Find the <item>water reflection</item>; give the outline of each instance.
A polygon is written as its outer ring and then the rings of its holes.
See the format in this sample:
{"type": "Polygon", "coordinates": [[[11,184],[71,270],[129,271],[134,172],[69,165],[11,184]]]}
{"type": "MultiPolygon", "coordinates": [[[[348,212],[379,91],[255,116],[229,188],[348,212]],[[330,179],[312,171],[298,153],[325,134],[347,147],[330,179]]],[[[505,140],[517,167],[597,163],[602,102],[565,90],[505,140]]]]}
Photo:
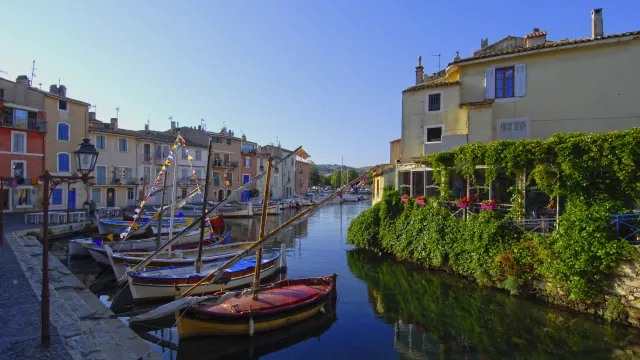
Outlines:
{"type": "Polygon", "coordinates": [[[348,264],[353,274],[367,283],[370,304],[377,317],[394,326],[394,346],[404,359],[485,359],[499,357],[530,359],[569,358],[611,359],[613,354],[623,354],[628,350],[636,350],[640,342],[636,332],[624,327],[608,326],[585,316],[555,309],[489,289],[482,288],[446,274],[429,272],[410,265],[362,251],[354,250],[347,253],[348,264]]]}

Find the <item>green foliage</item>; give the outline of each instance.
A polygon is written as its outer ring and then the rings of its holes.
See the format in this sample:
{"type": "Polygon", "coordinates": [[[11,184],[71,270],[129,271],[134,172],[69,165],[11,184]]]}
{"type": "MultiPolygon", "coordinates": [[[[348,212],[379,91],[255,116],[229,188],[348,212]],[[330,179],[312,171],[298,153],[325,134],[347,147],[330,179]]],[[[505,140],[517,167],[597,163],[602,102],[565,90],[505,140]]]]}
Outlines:
{"type": "Polygon", "coordinates": [[[333,186],[335,188],[339,187],[341,183],[341,177],[340,172],[339,170],[335,170],[331,176],[331,186],[333,186]]]}
{"type": "Polygon", "coordinates": [[[500,286],[515,294],[532,279],[539,278],[551,283],[553,291],[560,290],[574,301],[588,301],[601,294],[616,268],[633,253],[630,244],[616,236],[608,220],[608,214],[629,212],[640,198],[640,127],[625,131],[602,134],[587,134],[573,133],[557,134],[546,140],[495,141],[487,144],[468,144],[452,150],[430,154],[422,159],[434,170],[434,182],[440,185],[440,197],[447,201],[449,194],[449,177],[452,169],[475,181],[475,168],[480,165],[486,165],[485,177],[487,184],[496,180],[500,171],[513,178],[524,170],[549,197],[563,196],[566,200],[566,208],[557,223],[559,228],[549,236],[522,234],[509,225],[511,220],[522,218],[524,193],[518,186],[511,187],[513,208],[507,217],[491,210],[469,215],[466,220],[457,219],[432,199],[424,207],[411,200],[405,204],[396,190],[386,190],[381,202],[359,216],[366,217],[349,230],[348,241],[354,245],[380,252],[385,252],[429,266],[450,268],[457,273],[473,278],[482,284],[500,286]]]}
{"type": "Polygon", "coordinates": [[[319,171],[317,166],[313,163],[309,163],[309,186],[318,186],[322,185],[322,178],[319,171]]]}
{"type": "Polygon", "coordinates": [[[260,193],[261,192],[257,189],[251,189],[250,192],[250,197],[253,198],[258,197],[260,193]]]}
{"type": "Polygon", "coordinates": [[[342,172],[343,184],[347,184],[353,180],[354,180],[360,176],[358,172],[354,170],[349,169],[342,172]]]}
{"type": "Polygon", "coordinates": [[[628,312],[621,302],[620,298],[616,297],[612,297],[607,300],[604,314],[604,318],[609,322],[618,320],[625,321],[629,314],[628,312]]]}

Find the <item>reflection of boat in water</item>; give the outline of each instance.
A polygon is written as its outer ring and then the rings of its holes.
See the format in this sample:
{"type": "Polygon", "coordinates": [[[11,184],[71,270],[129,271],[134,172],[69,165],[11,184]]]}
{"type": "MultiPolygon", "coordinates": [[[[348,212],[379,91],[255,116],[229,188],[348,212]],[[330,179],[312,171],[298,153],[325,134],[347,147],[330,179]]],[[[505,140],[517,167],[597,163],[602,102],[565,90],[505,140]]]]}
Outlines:
{"type": "Polygon", "coordinates": [[[289,347],[312,338],[318,338],[332,327],[337,320],[335,300],[326,306],[326,312],[284,328],[262,334],[257,334],[252,337],[210,337],[199,339],[180,340],[178,347],[177,359],[255,359],[289,347]]]}

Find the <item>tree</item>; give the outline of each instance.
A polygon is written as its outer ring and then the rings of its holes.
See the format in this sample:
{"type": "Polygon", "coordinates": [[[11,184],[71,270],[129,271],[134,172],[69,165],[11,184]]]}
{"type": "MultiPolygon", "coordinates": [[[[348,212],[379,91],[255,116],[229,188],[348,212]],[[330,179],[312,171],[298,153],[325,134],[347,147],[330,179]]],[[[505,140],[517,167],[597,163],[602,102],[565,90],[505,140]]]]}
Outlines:
{"type": "Polygon", "coordinates": [[[340,172],[339,170],[335,170],[331,176],[331,186],[336,187],[336,188],[340,186],[341,182],[340,177],[340,172]]]}
{"type": "Polygon", "coordinates": [[[345,184],[345,185],[357,178],[359,175],[357,171],[350,169],[349,170],[343,171],[342,178],[343,176],[343,184],[345,184]]]}
{"type": "Polygon", "coordinates": [[[321,185],[322,181],[322,179],[318,169],[315,165],[310,163],[309,166],[309,186],[317,186],[321,185]]]}
{"type": "Polygon", "coordinates": [[[331,186],[331,181],[332,175],[324,175],[323,177],[322,175],[321,182],[322,186],[328,187],[331,186]]]}

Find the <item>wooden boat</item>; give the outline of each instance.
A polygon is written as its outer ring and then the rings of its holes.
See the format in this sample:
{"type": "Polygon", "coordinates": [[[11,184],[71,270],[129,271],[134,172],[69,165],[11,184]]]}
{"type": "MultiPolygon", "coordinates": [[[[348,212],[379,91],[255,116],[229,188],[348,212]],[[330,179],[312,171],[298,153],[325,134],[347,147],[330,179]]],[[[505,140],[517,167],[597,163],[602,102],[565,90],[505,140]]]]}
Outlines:
{"type": "Polygon", "coordinates": [[[223,210],[219,212],[218,211],[218,215],[222,215],[225,218],[240,218],[249,217],[253,216],[253,213],[252,206],[250,205],[243,208],[236,208],[232,210],[223,210]]]}
{"type": "MultiPolygon", "coordinates": [[[[267,215],[278,215],[282,213],[278,206],[274,205],[270,205],[272,206],[268,206],[267,215]]],[[[257,209],[253,209],[253,215],[258,215],[258,216],[262,214],[262,209],[260,208],[255,208],[257,209]]]]}
{"type": "Polygon", "coordinates": [[[252,295],[238,292],[221,291],[196,304],[189,307],[181,314],[176,311],[178,334],[180,339],[216,335],[251,335],[270,331],[308,319],[321,312],[328,301],[336,296],[336,274],[327,277],[284,280],[270,284],[261,286],[254,299],[252,295]]]}
{"type": "MultiPolygon", "coordinates": [[[[146,252],[153,251],[157,245],[157,237],[152,238],[136,239],[131,239],[124,241],[113,243],[112,248],[115,252],[146,252]]],[[[104,240],[88,238],[70,239],[68,247],[69,256],[73,257],[92,256],[86,247],[96,244],[98,240],[106,242],[109,240],[104,240]]],[[[199,240],[199,229],[191,232],[170,248],[172,251],[177,250],[182,250],[195,248],[199,240]]],[[[207,229],[205,233],[205,238],[208,239],[205,246],[211,245],[217,243],[222,243],[226,244],[230,242],[231,231],[223,235],[215,235],[211,236],[211,230],[207,229]]],[[[111,266],[107,260],[106,257],[99,257],[96,261],[101,265],[111,266]]],[[[161,237],[161,244],[169,240],[167,237],[161,237]]]]}
{"type": "MultiPolygon", "coordinates": [[[[98,230],[101,235],[106,235],[111,234],[118,235],[124,231],[129,227],[130,221],[110,219],[104,219],[97,217],[98,230]]],[[[174,220],[174,227],[179,227],[189,223],[194,220],[191,218],[178,218],[174,220]]],[[[144,234],[144,229],[137,229],[132,232],[132,236],[140,235],[144,234]]],[[[163,228],[164,230],[166,226],[167,231],[170,223],[170,219],[166,219],[162,221],[163,228]]],[[[158,221],[152,221],[149,227],[156,228],[158,225],[158,221]]]]}
{"type": "MultiPolygon", "coordinates": [[[[180,360],[201,359],[216,360],[229,359],[258,359],[307,340],[315,338],[320,342],[322,334],[330,329],[337,319],[335,301],[331,301],[325,305],[325,312],[311,318],[281,329],[249,337],[216,337],[184,339],[180,341],[176,359],[180,360]]],[[[131,328],[139,334],[149,330],[148,326],[135,327],[135,325],[131,328]]],[[[159,339],[155,339],[153,343],[158,343],[159,339]]],[[[175,321],[171,319],[169,326],[175,321]]]]}
{"type": "MultiPolygon", "coordinates": [[[[215,269],[226,260],[219,260],[204,265],[200,272],[197,272],[194,266],[172,267],[143,271],[139,273],[129,273],[128,277],[131,294],[134,301],[151,300],[165,298],[174,298],[206,276],[208,272],[215,269]]],[[[256,256],[251,256],[244,259],[223,271],[224,273],[216,282],[209,284],[201,284],[194,291],[199,294],[205,294],[217,292],[223,289],[230,289],[248,286],[252,282],[256,264],[256,256]]],[[[280,252],[264,252],[260,268],[261,276],[269,277],[286,268],[284,249],[280,252]]]]}
{"type": "MultiPolygon", "coordinates": [[[[135,266],[149,256],[150,252],[137,252],[113,253],[110,248],[103,246],[92,246],[87,246],[88,250],[94,258],[104,262],[105,257],[112,267],[116,278],[122,278],[126,273],[128,268],[135,266]]],[[[164,253],[160,255],[146,266],[148,268],[162,268],[170,266],[180,266],[193,265],[198,249],[179,250],[168,253],[164,253]]],[[[224,245],[206,246],[203,250],[203,255],[202,262],[206,263],[233,256],[253,244],[248,242],[241,242],[224,245]]]]}

